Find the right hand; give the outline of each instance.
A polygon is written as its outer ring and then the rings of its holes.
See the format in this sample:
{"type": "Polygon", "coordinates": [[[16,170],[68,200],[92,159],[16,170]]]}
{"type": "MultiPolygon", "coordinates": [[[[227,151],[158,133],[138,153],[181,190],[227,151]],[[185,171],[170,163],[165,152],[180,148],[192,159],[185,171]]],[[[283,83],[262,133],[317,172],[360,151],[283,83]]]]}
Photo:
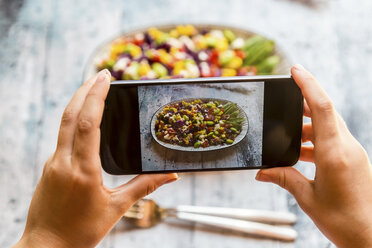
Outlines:
{"type": "Polygon", "coordinates": [[[300,160],[314,162],[316,166],[316,172],[314,180],[310,180],[302,175],[299,171],[291,167],[283,167],[261,170],[257,173],[256,180],[275,183],[289,191],[297,200],[301,208],[305,211],[324,234],[339,247],[372,247],[372,169],[367,153],[349,131],[344,121],[336,111],[330,99],[313,76],[300,65],[296,65],[291,70],[293,78],[301,89],[305,99],[304,115],[311,118],[312,122],[303,125],[302,142],[312,141],[313,146],[302,146],[300,160]]]}

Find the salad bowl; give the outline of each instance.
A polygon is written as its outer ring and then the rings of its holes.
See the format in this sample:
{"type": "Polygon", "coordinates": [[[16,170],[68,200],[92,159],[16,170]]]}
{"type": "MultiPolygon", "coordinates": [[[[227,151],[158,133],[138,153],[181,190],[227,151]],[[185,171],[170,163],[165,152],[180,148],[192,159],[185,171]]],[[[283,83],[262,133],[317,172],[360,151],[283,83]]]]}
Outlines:
{"type": "MultiPolygon", "coordinates": [[[[180,27],[192,26],[198,33],[218,31],[220,34],[227,30],[235,36],[246,41],[254,36],[258,36],[272,42],[273,49],[270,53],[273,58],[277,60],[274,68],[265,74],[288,74],[290,73],[291,62],[277,43],[259,34],[249,30],[230,26],[207,24],[179,25],[176,24],[172,25],[164,25],[156,26],[156,32],[162,32],[167,34],[180,27]]],[[[148,33],[151,28],[147,27],[145,28],[141,28],[120,34],[108,40],[96,48],[88,60],[85,67],[83,75],[85,81],[99,70],[107,67],[106,65],[102,66],[102,61],[106,61],[112,51],[112,45],[116,42],[120,42],[124,39],[132,40],[136,37],[148,33]]],[[[265,48],[260,49],[255,49],[251,50],[254,58],[256,53],[261,53],[265,48]]],[[[114,78],[114,80],[136,79],[136,78],[125,78],[123,74],[123,78],[114,78]]],[[[198,74],[194,74],[190,76],[186,75],[183,77],[198,77],[198,74]]],[[[221,73],[216,73],[208,76],[220,76],[221,73]]],[[[266,72],[257,72],[264,75],[266,72]]],[[[219,58],[223,57],[220,53],[219,58]]],[[[202,70],[199,63],[199,69],[202,70]]],[[[225,76],[234,76],[233,74],[225,76]]],[[[203,76],[201,72],[199,76],[203,76]]],[[[141,47],[142,51],[145,48],[141,47]]],[[[240,72],[236,74],[239,76],[240,72]]],[[[159,77],[162,77],[160,73],[159,77]]],[[[141,50],[137,47],[139,51],[141,50]]],[[[249,73],[244,75],[249,75],[249,73]]],[[[137,78],[140,79],[144,78],[137,78]]]]}

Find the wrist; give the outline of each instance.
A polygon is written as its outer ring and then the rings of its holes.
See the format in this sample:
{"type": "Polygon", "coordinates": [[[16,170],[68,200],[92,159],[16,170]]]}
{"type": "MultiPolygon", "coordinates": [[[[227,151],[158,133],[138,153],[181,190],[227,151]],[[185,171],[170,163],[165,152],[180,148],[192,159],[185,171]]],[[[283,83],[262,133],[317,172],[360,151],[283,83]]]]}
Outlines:
{"type": "Polygon", "coordinates": [[[72,246],[67,243],[67,242],[58,236],[50,232],[45,233],[41,232],[33,232],[29,233],[24,233],[20,240],[11,248],[45,248],[51,248],[49,247],[58,248],[67,248],[72,246]]]}

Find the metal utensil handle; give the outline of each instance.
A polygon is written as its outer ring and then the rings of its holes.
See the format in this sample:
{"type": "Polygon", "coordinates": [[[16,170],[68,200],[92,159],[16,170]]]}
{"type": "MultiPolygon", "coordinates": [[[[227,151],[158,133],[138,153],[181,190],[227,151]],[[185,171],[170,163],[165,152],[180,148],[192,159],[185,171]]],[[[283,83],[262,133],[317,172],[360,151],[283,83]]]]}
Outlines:
{"type": "Polygon", "coordinates": [[[175,217],[179,219],[194,222],[200,223],[211,226],[220,228],[233,230],[241,232],[252,235],[263,237],[283,240],[288,241],[294,241],[297,236],[297,232],[293,229],[288,227],[278,226],[274,226],[266,224],[252,222],[243,220],[233,219],[221,217],[206,215],[195,214],[182,212],[178,212],[175,217]]]}
{"type": "Polygon", "coordinates": [[[279,212],[263,210],[246,209],[236,208],[209,207],[181,205],[176,208],[176,211],[181,212],[210,215],[224,217],[240,219],[259,222],[268,223],[279,224],[290,225],[295,223],[297,219],[296,215],[288,212],[279,212]]]}

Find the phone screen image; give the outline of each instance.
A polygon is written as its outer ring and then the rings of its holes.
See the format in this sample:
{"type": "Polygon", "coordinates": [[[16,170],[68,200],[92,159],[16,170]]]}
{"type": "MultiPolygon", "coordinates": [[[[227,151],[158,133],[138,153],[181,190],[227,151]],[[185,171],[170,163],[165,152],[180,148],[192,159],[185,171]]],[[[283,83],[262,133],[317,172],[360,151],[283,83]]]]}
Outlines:
{"type": "Polygon", "coordinates": [[[182,79],[122,82],[113,82],[107,97],[101,125],[101,141],[100,152],[103,170],[111,174],[128,174],[170,172],[214,170],[246,169],[293,165],[298,159],[301,141],[303,98],[299,89],[291,77],[281,76],[274,78],[237,78],[182,79]]]}
{"type": "Polygon", "coordinates": [[[262,164],[263,105],[264,93],[264,82],[251,82],[249,83],[216,83],[196,84],[150,85],[138,87],[138,92],[140,135],[142,170],[147,171],[188,170],[198,170],[206,168],[254,167],[262,164]]]}

